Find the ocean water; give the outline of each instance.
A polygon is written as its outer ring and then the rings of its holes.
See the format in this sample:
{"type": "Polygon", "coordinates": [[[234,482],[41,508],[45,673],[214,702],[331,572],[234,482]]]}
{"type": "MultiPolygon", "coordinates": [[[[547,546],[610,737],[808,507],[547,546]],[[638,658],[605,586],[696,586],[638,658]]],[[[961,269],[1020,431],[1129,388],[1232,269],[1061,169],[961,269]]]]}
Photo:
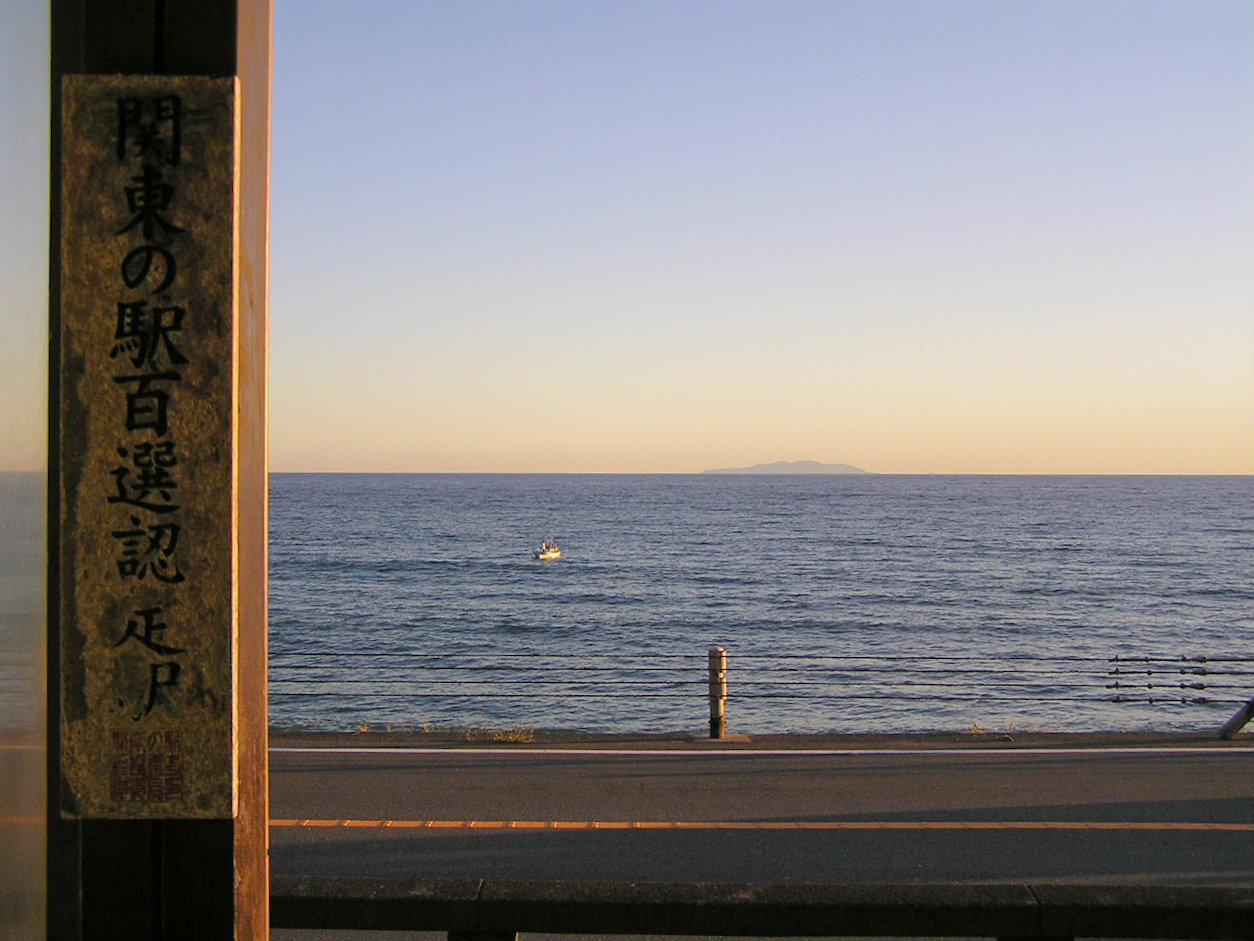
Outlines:
{"type": "Polygon", "coordinates": [[[271,722],[279,728],[574,729],[592,731],[702,731],[708,728],[707,649],[720,645],[729,656],[727,722],[731,732],[913,731],[1018,728],[1050,730],[1215,729],[1254,693],[1254,477],[1099,477],[587,475],[275,475],[271,479],[271,722]],[[560,561],[537,562],[531,550],[550,534],[564,547],[560,561]]]}
{"type": "Polygon", "coordinates": [[[0,471],[0,745],[6,735],[37,731],[43,724],[43,670],[46,627],[45,598],[45,556],[44,518],[46,511],[44,475],[37,473],[0,471]]]}

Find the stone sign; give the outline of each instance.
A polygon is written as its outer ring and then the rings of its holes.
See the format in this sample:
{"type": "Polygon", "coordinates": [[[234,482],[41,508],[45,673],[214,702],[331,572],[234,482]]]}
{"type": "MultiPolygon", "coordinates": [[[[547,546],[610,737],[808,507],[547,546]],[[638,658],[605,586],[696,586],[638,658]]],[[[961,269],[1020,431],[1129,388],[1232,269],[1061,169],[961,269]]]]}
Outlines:
{"type": "Polygon", "coordinates": [[[60,463],[61,469],[61,754],[64,816],[97,818],[231,818],[235,811],[237,595],[236,574],[238,348],[237,344],[238,122],[236,79],[159,76],[66,76],[63,81],[60,463]]]}

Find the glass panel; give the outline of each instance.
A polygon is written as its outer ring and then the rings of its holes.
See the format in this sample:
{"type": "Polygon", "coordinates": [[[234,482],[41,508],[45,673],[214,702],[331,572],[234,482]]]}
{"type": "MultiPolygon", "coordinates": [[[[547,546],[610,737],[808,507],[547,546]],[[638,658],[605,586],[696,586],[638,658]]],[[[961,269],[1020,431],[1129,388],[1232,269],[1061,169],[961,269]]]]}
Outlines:
{"type": "Polygon", "coordinates": [[[44,933],[45,883],[45,651],[45,475],[46,471],[49,46],[48,4],[43,0],[0,3],[0,216],[0,314],[4,335],[0,348],[0,545],[0,783],[0,938],[39,937],[44,933]]]}

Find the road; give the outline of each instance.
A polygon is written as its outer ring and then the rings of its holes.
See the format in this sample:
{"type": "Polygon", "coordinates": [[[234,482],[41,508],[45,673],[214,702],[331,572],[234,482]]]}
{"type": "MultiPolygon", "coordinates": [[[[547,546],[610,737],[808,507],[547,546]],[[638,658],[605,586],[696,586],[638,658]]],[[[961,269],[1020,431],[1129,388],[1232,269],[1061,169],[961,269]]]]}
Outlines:
{"type": "Polygon", "coordinates": [[[811,883],[885,882],[1069,882],[1254,886],[1254,747],[1200,747],[809,750],[720,748],[708,746],[662,749],[476,748],[274,749],[271,761],[273,870],[277,873],[446,878],[653,882],[811,883]]]}

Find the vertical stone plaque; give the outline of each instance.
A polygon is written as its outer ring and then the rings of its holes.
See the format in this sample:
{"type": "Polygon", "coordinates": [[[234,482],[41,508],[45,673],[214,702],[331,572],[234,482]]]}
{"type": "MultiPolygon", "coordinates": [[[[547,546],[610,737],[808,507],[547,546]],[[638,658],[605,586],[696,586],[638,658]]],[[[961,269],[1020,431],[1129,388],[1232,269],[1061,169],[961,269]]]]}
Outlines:
{"type": "Polygon", "coordinates": [[[61,727],[64,815],[99,818],[232,818],[235,811],[237,597],[236,580],[238,333],[238,98],[235,78],[143,76],[66,76],[63,81],[63,204],[61,288],[61,727]]]}

